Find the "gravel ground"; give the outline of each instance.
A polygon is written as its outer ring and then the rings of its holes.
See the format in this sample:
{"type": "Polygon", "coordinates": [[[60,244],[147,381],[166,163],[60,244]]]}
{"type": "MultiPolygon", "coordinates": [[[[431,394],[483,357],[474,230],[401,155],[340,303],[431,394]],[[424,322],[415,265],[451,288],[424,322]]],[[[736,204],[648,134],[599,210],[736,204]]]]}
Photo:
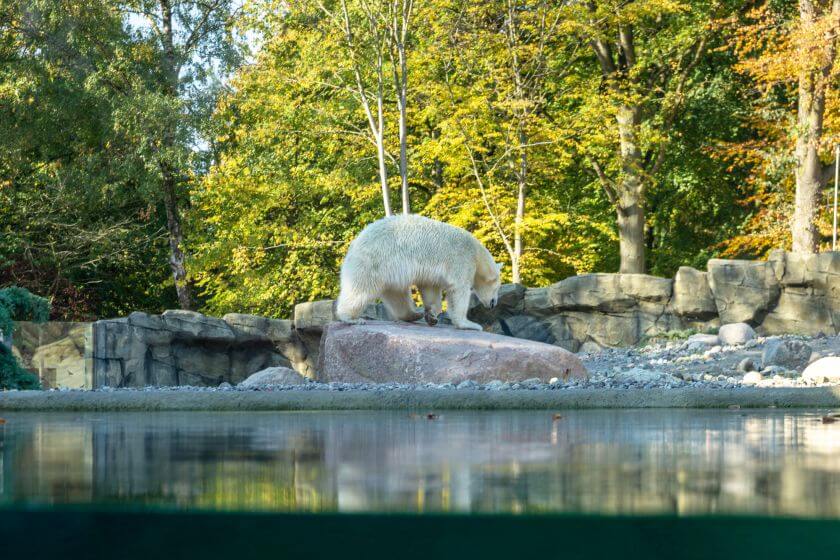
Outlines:
{"type": "Polygon", "coordinates": [[[804,342],[812,348],[810,363],[822,357],[840,356],[840,336],[811,337],[792,335],[782,336],[758,337],[740,346],[709,346],[684,340],[661,342],[638,348],[608,349],[596,353],[579,355],[592,376],[588,383],[598,386],[627,388],[634,387],[645,388],[691,386],[715,388],[733,388],[743,386],[772,387],[799,387],[828,386],[832,384],[809,382],[801,377],[802,369],[789,369],[778,366],[763,367],[762,354],[766,345],[774,341],[791,340],[804,342]],[[754,373],[745,380],[746,371],[740,371],[738,366],[747,359],[751,360],[760,377],[754,373]]]}

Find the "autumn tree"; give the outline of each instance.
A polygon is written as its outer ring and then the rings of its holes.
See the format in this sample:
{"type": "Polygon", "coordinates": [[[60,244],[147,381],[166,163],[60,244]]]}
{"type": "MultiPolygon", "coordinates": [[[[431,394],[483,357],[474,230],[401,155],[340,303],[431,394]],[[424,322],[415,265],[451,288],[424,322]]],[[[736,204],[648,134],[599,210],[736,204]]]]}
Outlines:
{"type": "Polygon", "coordinates": [[[754,108],[747,116],[759,132],[760,142],[731,147],[735,157],[749,158],[755,162],[753,181],[757,184],[762,206],[752,224],[753,236],[778,229],[774,223],[787,224],[788,232],[779,231],[769,237],[772,246],[791,244],[794,251],[808,253],[818,251],[821,237],[819,227],[821,193],[831,174],[831,165],[827,160],[837,133],[837,123],[829,118],[838,106],[837,83],[838,70],[837,35],[840,28],[840,2],[833,0],[801,0],[796,4],[764,2],[728,19],[739,60],[737,68],[756,85],[758,94],[752,101],[754,108]],[[789,202],[785,190],[790,182],[793,192],[789,202]],[[774,214],[767,214],[773,208],[780,209],[774,214]]]}

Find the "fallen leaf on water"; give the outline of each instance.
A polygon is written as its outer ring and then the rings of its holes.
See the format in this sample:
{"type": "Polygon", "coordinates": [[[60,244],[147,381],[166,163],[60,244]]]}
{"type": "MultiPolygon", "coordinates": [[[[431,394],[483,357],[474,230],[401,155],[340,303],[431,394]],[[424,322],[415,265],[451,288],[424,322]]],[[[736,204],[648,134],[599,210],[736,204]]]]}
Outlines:
{"type": "Polygon", "coordinates": [[[5,424],[6,422],[6,421],[4,418],[0,418],[0,425],[5,424]]]}
{"type": "Polygon", "coordinates": [[[564,417],[561,414],[557,413],[553,415],[553,420],[556,421],[560,420],[564,417]]]}
{"type": "Polygon", "coordinates": [[[440,417],[436,414],[432,413],[428,413],[425,417],[429,420],[435,420],[439,418],[440,417]]]}
{"type": "Polygon", "coordinates": [[[833,416],[828,416],[828,415],[822,417],[822,423],[825,424],[829,424],[837,422],[838,418],[833,416]]]}

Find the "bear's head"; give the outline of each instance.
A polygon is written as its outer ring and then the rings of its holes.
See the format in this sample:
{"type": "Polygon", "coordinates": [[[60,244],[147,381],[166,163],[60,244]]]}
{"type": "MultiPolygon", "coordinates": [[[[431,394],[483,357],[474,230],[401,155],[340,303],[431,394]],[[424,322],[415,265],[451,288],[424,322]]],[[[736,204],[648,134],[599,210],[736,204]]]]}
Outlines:
{"type": "Polygon", "coordinates": [[[474,285],[474,291],[480,302],[486,307],[491,309],[495,307],[498,300],[498,293],[501,285],[500,276],[500,272],[502,265],[492,262],[492,266],[487,269],[476,274],[474,285]]]}

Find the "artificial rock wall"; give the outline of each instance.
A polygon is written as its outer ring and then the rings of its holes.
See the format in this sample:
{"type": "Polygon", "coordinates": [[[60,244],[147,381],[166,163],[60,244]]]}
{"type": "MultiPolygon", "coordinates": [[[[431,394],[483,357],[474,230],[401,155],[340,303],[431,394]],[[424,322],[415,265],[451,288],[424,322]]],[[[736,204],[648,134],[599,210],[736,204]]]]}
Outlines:
{"type": "MultiPolygon", "coordinates": [[[[608,347],[631,346],[670,331],[690,329],[709,332],[726,323],[748,322],[761,333],[837,334],[840,323],[840,253],[797,255],[778,251],[766,261],[710,259],[705,272],[682,266],[672,280],[639,274],[588,274],[571,277],[545,288],[529,288],[519,285],[503,285],[497,308],[488,311],[474,299],[468,316],[493,332],[557,345],[576,352],[608,347]]],[[[99,321],[93,324],[93,386],[217,385],[223,382],[237,383],[258,370],[277,365],[290,366],[309,377],[314,377],[322,328],[334,319],[334,301],[326,300],[297,304],[293,321],[230,313],[220,319],[185,311],[168,311],[159,316],[137,313],[122,319],[99,321]]],[[[364,316],[370,319],[388,319],[382,305],[370,305],[364,316]]]]}

